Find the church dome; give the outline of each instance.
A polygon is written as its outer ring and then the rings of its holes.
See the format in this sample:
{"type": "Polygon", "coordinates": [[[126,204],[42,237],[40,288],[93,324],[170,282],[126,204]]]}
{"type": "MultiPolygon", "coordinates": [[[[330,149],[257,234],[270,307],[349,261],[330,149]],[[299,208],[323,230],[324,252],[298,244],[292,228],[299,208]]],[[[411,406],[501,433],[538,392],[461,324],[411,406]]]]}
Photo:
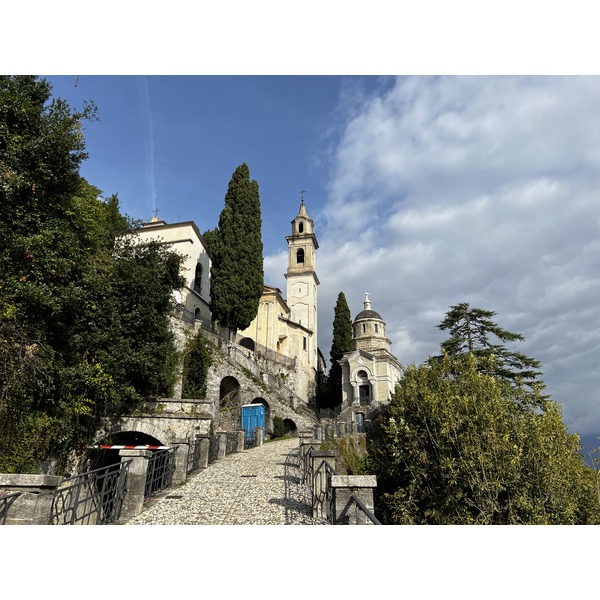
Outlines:
{"type": "Polygon", "coordinates": [[[359,349],[369,351],[384,349],[389,351],[389,347],[391,343],[387,338],[385,332],[386,325],[379,313],[373,310],[367,292],[365,295],[364,310],[357,315],[353,323],[353,339],[351,343],[351,350],[359,349]]]}
{"type": "Polygon", "coordinates": [[[355,322],[359,320],[366,319],[372,320],[371,319],[383,320],[381,316],[376,311],[370,310],[362,310],[355,318],[355,322]]]}

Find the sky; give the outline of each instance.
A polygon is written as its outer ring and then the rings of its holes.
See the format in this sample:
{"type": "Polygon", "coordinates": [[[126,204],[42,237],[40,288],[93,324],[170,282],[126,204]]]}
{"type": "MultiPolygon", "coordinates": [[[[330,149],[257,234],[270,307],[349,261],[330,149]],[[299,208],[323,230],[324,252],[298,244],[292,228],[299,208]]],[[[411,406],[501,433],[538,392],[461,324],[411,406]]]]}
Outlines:
{"type": "Polygon", "coordinates": [[[463,302],[495,312],[497,324],[526,338],[508,347],[540,360],[548,393],[562,404],[565,423],[591,448],[600,434],[600,374],[596,368],[600,342],[599,207],[600,149],[599,76],[48,76],[55,94],[79,109],[90,98],[99,106],[99,120],[85,124],[88,158],[80,172],[107,196],[117,192],[123,211],[136,219],[149,220],[155,212],[169,223],[193,219],[201,232],[216,227],[231,174],[244,161],[260,189],[266,282],[286,292],[287,245],[285,238],[299,209],[301,189],[318,238],[319,347],[328,359],[334,308],[339,291],[345,294],[353,317],[362,310],[365,291],[386,323],[393,352],[403,365],[419,364],[438,352],[446,334],[436,328],[450,306],[463,302]]]}

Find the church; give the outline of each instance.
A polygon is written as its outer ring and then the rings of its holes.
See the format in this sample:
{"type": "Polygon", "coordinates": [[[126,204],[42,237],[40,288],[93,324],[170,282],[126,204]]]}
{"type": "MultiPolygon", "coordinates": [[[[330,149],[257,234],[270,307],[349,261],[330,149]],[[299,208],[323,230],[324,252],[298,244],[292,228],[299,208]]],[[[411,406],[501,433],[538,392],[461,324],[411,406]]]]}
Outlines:
{"type": "MultiPolygon", "coordinates": [[[[291,222],[291,234],[285,237],[288,247],[288,265],[286,273],[286,299],[277,287],[265,284],[256,317],[246,329],[237,332],[236,343],[259,356],[264,354],[276,361],[294,365],[294,376],[287,381],[296,394],[310,403],[315,403],[318,371],[326,372],[325,360],[318,346],[318,312],[317,289],[320,283],[316,271],[316,253],[319,247],[312,219],[308,216],[303,197],[298,214],[291,222]]],[[[365,421],[374,417],[381,404],[388,401],[400,376],[402,366],[390,351],[391,342],[385,335],[385,321],[373,309],[367,293],[363,311],[358,314],[353,323],[353,337],[350,350],[341,358],[343,399],[338,419],[357,422],[360,428],[365,421]]],[[[183,256],[182,273],[187,285],[174,295],[181,313],[189,315],[191,320],[210,321],[210,278],[211,256],[197,227],[192,221],[170,224],[155,217],[136,232],[137,244],[153,240],[167,244],[183,256]]]]}
{"type": "Polygon", "coordinates": [[[357,421],[359,431],[364,431],[365,422],[375,418],[382,404],[388,402],[400,378],[403,367],[390,351],[391,341],[387,338],[385,330],[386,324],[378,312],[372,310],[369,294],[365,293],[364,309],[355,318],[352,326],[353,336],[350,346],[350,351],[345,352],[339,362],[342,372],[342,403],[339,418],[345,421],[357,421]]]}

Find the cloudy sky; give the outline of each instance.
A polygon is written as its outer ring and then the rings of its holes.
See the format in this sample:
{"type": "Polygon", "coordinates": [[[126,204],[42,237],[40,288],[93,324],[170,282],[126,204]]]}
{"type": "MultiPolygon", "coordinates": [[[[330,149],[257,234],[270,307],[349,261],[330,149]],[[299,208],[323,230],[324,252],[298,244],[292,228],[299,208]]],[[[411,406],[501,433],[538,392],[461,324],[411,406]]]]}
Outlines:
{"type": "Polygon", "coordinates": [[[319,345],[328,359],[334,306],[339,292],[344,291],[353,316],[361,310],[365,292],[369,291],[373,306],[385,319],[393,351],[403,364],[419,363],[438,351],[445,334],[436,328],[450,306],[462,302],[495,311],[498,324],[526,337],[513,348],[541,361],[549,394],[562,403],[566,424],[590,445],[600,433],[600,374],[596,363],[600,346],[599,203],[600,153],[600,76],[465,76],[165,77],[143,76],[99,77],[49,76],[56,93],[78,108],[87,97],[99,104],[100,120],[86,126],[89,156],[82,173],[107,194],[118,193],[124,210],[133,217],[148,220],[156,209],[166,221],[194,220],[202,231],[216,226],[231,172],[244,161],[260,185],[266,281],[284,290],[290,222],[298,211],[301,188],[318,237],[319,315],[319,345]]]}

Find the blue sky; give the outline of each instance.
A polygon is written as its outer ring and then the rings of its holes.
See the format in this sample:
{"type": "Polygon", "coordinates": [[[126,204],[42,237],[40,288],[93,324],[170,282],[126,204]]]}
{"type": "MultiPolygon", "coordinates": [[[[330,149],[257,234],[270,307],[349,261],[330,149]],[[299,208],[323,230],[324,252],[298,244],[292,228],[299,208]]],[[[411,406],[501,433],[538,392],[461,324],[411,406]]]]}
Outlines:
{"type": "Polygon", "coordinates": [[[386,322],[394,353],[403,364],[419,363],[438,352],[445,335],[436,328],[449,306],[462,302],[497,312],[496,321],[506,328],[523,334],[527,340],[513,348],[541,360],[549,393],[562,404],[566,423],[591,447],[600,431],[600,376],[596,368],[600,348],[598,251],[600,154],[600,119],[596,109],[600,95],[600,77],[532,77],[222,76],[84,76],[49,76],[56,93],[77,108],[90,98],[99,106],[100,121],[88,123],[85,134],[90,155],[81,172],[107,195],[118,193],[124,211],[134,218],[149,219],[155,207],[166,221],[194,220],[201,231],[216,227],[230,176],[238,164],[246,162],[260,187],[266,281],[284,290],[290,222],[297,213],[301,188],[320,244],[318,255],[320,348],[328,358],[334,307],[338,292],[344,291],[353,315],[361,310],[365,291],[386,322]]]}

